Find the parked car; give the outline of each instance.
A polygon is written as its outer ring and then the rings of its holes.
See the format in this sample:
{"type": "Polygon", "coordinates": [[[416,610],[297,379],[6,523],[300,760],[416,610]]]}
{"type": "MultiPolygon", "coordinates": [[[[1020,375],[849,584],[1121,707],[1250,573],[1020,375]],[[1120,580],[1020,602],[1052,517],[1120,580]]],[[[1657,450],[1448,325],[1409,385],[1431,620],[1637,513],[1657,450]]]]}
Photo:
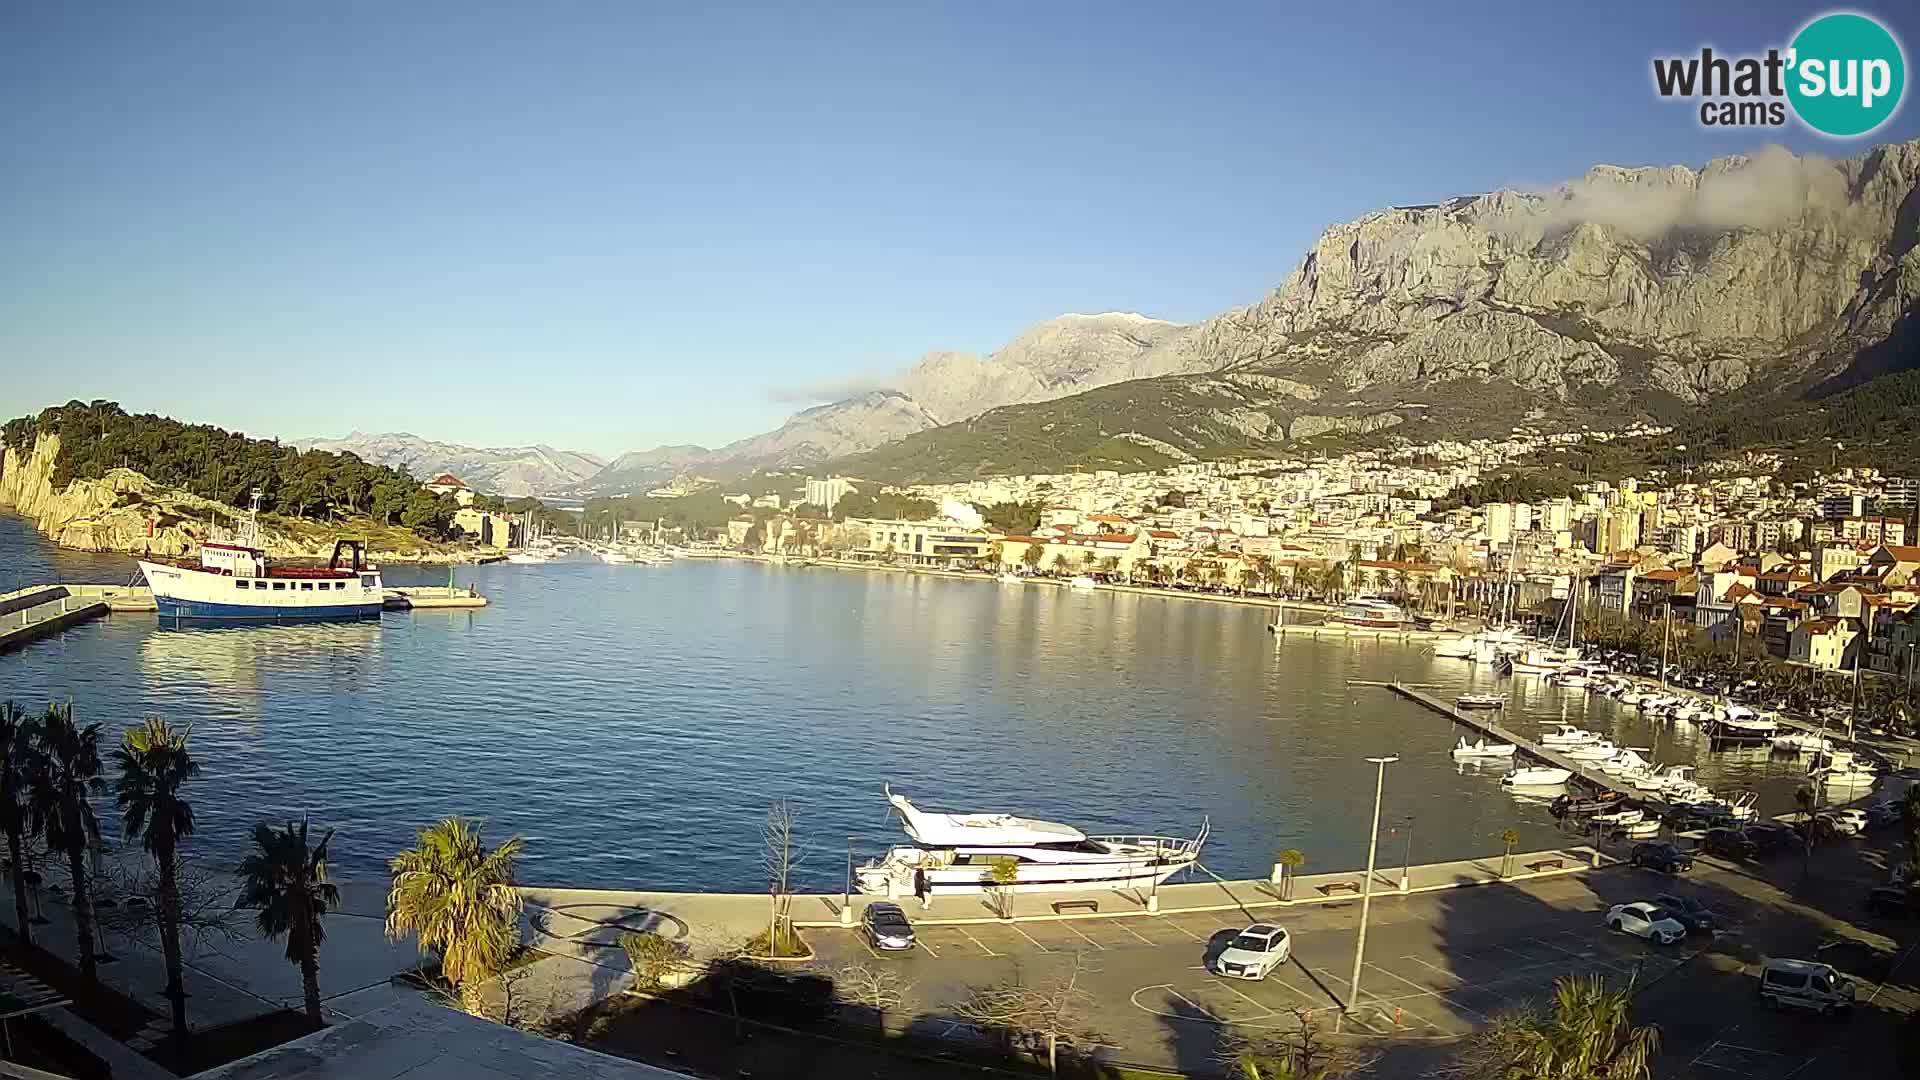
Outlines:
{"type": "Polygon", "coordinates": [[[1821,819],[1828,821],[1833,827],[1835,832],[1841,835],[1860,835],[1866,831],[1868,820],[1865,811],[1855,808],[1841,809],[1820,814],[1821,819]]]}
{"type": "Polygon", "coordinates": [[[1791,827],[1772,821],[1757,821],[1745,826],[1744,831],[1748,839],[1753,842],[1759,855],[1766,855],[1799,848],[1804,844],[1801,836],[1791,827]]]}
{"type": "Polygon", "coordinates": [[[1671,874],[1683,873],[1692,870],[1693,858],[1672,844],[1664,842],[1647,842],[1634,845],[1630,857],[1630,863],[1635,866],[1671,874]]]}
{"type": "Polygon", "coordinates": [[[1827,1015],[1849,1012],[1853,1006],[1856,992],[1853,983],[1827,964],[1793,959],[1768,959],[1763,962],[1756,991],[1762,1002],[1777,1007],[1801,1008],[1827,1015]]]}
{"type": "Polygon", "coordinates": [[[1889,800],[1874,804],[1865,811],[1866,828],[1875,829],[1894,826],[1902,823],[1904,819],[1903,803],[1889,800]]]}
{"type": "Polygon", "coordinates": [[[900,905],[889,902],[874,902],[866,905],[861,916],[861,925],[868,944],[877,951],[902,951],[912,949],[915,943],[914,929],[900,905]]]}
{"type": "Polygon", "coordinates": [[[1661,893],[1652,900],[1672,918],[1683,925],[1690,932],[1703,932],[1710,933],[1718,927],[1715,913],[1697,900],[1674,893],[1661,893]]]}
{"type": "Polygon", "coordinates": [[[1891,976],[1896,959],[1894,954],[1868,941],[1857,938],[1836,937],[1828,939],[1815,950],[1814,959],[1844,973],[1867,979],[1876,983],[1883,983],[1891,976]]]}
{"type": "Polygon", "coordinates": [[[1687,935],[1687,928],[1658,905],[1650,902],[1635,902],[1613,906],[1606,914],[1605,925],[1613,931],[1632,934],[1661,945],[1675,944],[1687,935]]]}
{"type": "Polygon", "coordinates": [[[1866,899],[1866,905],[1872,914],[1895,917],[1908,917],[1920,913],[1920,891],[1909,885],[1887,885],[1871,888],[1866,899]]]}
{"type": "Polygon", "coordinates": [[[1269,924],[1253,924],[1238,932],[1214,962],[1214,974],[1250,980],[1261,980],[1290,957],[1290,938],[1285,928],[1269,924]]]}
{"type": "Polygon", "coordinates": [[[1700,843],[1700,849],[1710,854],[1741,861],[1750,860],[1757,854],[1757,845],[1740,830],[1725,828],[1713,828],[1704,834],[1700,843]]]}

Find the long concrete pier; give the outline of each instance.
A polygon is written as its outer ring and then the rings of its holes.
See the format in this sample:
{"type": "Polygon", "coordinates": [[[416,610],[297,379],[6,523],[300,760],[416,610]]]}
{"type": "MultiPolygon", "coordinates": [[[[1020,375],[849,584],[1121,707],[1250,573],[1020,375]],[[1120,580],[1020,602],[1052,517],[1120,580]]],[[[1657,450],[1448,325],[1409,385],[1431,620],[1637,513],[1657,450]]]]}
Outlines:
{"type": "Polygon", "coordinates": [[[1387,685],[1395,692],[1451,719],[1457,724],[1471,728],[1499,741],[1513,744],[1526,756],[1568,771],[1595,788],[1627,795],[1637,795],[1598,770],[1518,734],[1491,719],[1494,710],[1483,713],[1458,709],[1423,691],[1395,682],[1387,685]]]}
{"type": "Polygon", "coordinates": [[[65,585],[31,587],[0,595],[0,652],[9,651],[58,632],[72,625],[106,615],[110,609],[106,599],[77,596],[65,585]]]}

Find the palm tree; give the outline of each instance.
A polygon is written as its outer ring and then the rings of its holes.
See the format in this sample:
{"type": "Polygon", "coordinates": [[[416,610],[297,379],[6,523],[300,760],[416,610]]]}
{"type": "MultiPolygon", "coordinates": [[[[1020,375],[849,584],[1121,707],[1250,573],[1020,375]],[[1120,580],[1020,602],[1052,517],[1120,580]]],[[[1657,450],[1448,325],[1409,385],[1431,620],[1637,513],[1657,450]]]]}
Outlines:
{"type": "Polygon", "coordinates": [[[1514,1060],[1505,1075],[1516,1080],[1642,1080],[1650,1075],[1649,1064],[1659,1046],[1659,1029],[1653,1025],[1634,1026],[1631,1015],[1632,997],[1628,988],[1612,989],[1599,977],[1564,977],[1557,982],[1550,1016],[1523,1021],[1513,1037],[1514,1060]]]}
{"type": "Polygon", "coordinates": [[[29,766],[34,753],[34,728],[23,709],[13,702],[0,703],[0,830],[6,834],[16,910],[16,924],[23,949],[31,944],[30,910],[27,895],[24,835],[27,829],[26,805],[29,786],[29,766]]]}
{"type": "Polygon", "coordinates": [[[194,810],[181,795],[180,788],[199,774],[199,767],[186,747],[192,726],[176,731],[162,717],[149,716],[143,725],[128,728],[114,758],[120,774],[115,782],[116,804],[123,812],[124,835],[130,838],[138,835],[157,863],[159,880],[159,922],[162,950],[168,979],[165,993],[171,1003],[176,1052],[183,1052],[188,1034],[180,941],[180,900],[176,870],[176,855],[179,842],[195,832],[194,810]]]}
{"type": "Polygon", "coordinates": [[[90,803],[91,797],[105,792],[99,748],[100,723],[77,727],[72,718],[71,705],[49,704],[37,731],[40,752],[34,756],[30,773],[30,806],[34,831],[44,836],[49,847],[66,853],[71,878],[77,949],[81,972],[89,986],[97,985],[97,964],[90,882],[87,875],[86,856],[89,844],[99,839],[98,823],[90,803]]]}
{"type": "Polygon", "coordinates": [[[308,844],[308,823],[303,819],[297,827],[290,821],[282,830],[260,822],[253,829],[254,850],[241,862],[238,871],[242,884],[236,907],[258,908],[256,925],[269,940],[287,937],[286,958],[301,969],[307,1016],[316,1029],[322,1022],[318,979],[318,953],[325,936],[322,917],[339,903],[339,889],[327,880],[327,846],[333,833],[330,829],[315,847],[308,844]]]}
{"type": "Polygon", "coordinates": [[[420,831],[415,848],[400,853],[390,861],[393,880],[388,899],[386,934],[391,941],[410,931],[417,933],[422,954],[431,949],[441,955],[441,975],[455,987],[470,978],[490,976],[504,968],[518,942],[518,916],[522,902],[513,883],[514,864],[522,850],[522,840],[515,835],[490,851],[483,844],[477,823],[452,816],[420,831]]]}
{"type": "Polygon", "coordinates": [[[1299,869],[1306,861],[1305,853],[1295,848],[1289,848],[1279,853],[1278,860],[1282,867],[1282,899],[1291,899],[1293,881],[1299,869]]]}

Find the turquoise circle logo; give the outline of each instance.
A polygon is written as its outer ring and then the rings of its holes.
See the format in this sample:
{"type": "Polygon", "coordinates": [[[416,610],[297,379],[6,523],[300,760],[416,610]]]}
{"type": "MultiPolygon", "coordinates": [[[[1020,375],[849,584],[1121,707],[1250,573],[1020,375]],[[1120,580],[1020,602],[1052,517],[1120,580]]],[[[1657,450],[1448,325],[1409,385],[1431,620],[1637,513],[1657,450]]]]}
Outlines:
{"type": "Polygon", "coordinates": [[[1893,116],[1903,95],[1905,78],[1905,58],[1898,40],[1876,21],[1864,15],[1842,12],[1824,15],[1807,24],[1792,41],[1788,60],[1791,70],[1786,93],[1799,119],[1815,130],[1834,137],[1855,137],[1872,132],[1893,116]]]}

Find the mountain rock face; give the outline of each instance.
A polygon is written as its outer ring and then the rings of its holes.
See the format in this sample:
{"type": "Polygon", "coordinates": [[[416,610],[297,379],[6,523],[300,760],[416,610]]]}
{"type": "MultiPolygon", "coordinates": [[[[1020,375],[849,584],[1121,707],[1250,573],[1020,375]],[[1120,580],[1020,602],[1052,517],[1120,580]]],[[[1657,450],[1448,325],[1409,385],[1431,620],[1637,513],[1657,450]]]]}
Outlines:
{"type": "Polygon", "coordinates": [[[685,473],[716,475],[743,473],[762,468],[807,467],[866,450],[938,426],[934,416],[901,392],[874,390],[852,398],[803,410],[777,429],[709,450],[696,446],[663,447],[621,455],[587,482],[586,487],[597,494],[641,492],[685,473]]]}
{"type": "Polygon", "coordinates": [[[334,452],[350,452],[368,462],[407,470],[417,479],[428,479],[442,472],[451,473],[478,491],[508,496],[521,496],[572,489],[600,471],[607,462],[588,453],[558,450],[544,445],[504,448],[475,448],[430,440],[406,433],[369,434],[356,431],[342,439],[300,439],[291,443],[301,449],[319,449],[334,452]]]}
{"type": "Polygon", "coordinates": [[[963,420],[1000,406],[1048,400],[1115,382],[1193,369],[1182,367],[1158,367],[1141,362],[1157,345],[1179,334],[1185,327],[1137,314],[1116,312],[1093,315],[1067,314],[1030,327],[987,358],[964,352],[931,352],[898,377],[899,388],[943,423],[963,420]]]}
{"type": "Polygon", "coordinates": [[[1920,142],[1879,146],[1847,161],[1797,157],[1780,149],[1716,160],[1701,169],[1600,167],[1550,193],[1503,192],[1377,212],[1328,228],[1279,287],[1255,304],[1167,334],[1130,362],[1148,381],[985,414],[842,464],[845,470],[900,478],[973,475],[1022,459],[1013,443],[1043,441],[1055,460],[1024,459],[1035,468],[1064,466],[1116,437],[1149,437],[1175,450],[1260,449],[1327,432],[1361,433],[1406,424],[1442,431],[1502,431],[1521,421],[1610,421],[1705,406],[1729,394],[1820,394],[1913,364],[1920,274],[1920,142]]]}

